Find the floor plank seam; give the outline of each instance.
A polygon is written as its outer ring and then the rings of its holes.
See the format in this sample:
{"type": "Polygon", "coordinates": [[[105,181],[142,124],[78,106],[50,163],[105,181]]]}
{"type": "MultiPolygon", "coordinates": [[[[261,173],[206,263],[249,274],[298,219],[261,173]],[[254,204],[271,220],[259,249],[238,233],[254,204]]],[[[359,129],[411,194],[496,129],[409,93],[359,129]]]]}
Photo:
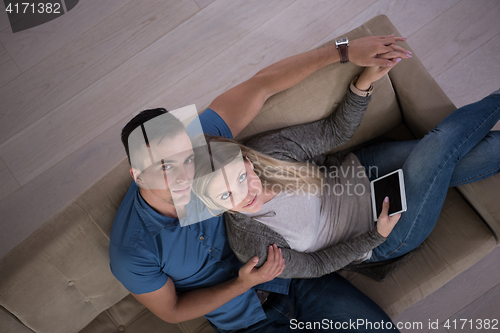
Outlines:
{"type": "MultiPolygon", "coordinates": [[[[1,156],[0,155],[0,160],[5,166],[9,173],[15,181],[16,183],[19,187],[16,191],[20,188],[22,187],[10,169],[1,156]]],[[[15,192],[15,191],[11,193],[11,194],[15,192]]]]}
{"type": "Polygon", "coordinates": [[[421,27],[408,36],[407,36],[408,38],[417,33],[431,23],[438,19],[445,14],[450,10],[456,6],[464,1],[468,1],[466,0],[463,0],[459,1],[438,15],[421,27]]]}
{"type": "MultiPolygon", "coordinates": [[[[182,81],[214,59],[218,57],[218,56],[226,51],[241,40],[247,36],[252,32],[257,29],[268,21],[272,19],[281,13],[280,11],[266,21],[265,21],[258,26],[255,26],[255,28],[250,30],[244,35],[243,35],[232,43],[227,45],[227,47],[222,50],[211,58],[201,64],[172,84],[153,98],[152,100],[156,99],[160,96],[165,94],[165,92],[169,90],[177,84],[182,81]]],[[[282,11],[289,7],[289,6],[298,0],[294,0],[288,5],[282,9],[282,11]]],[[[203,9],[197,13],[190,17],[192,17],[200,13],[203,9]]],[[[181,25],[182,25],[184,21],[178,25],[176,29],[181,25]]],[[[185,102],[187,106],[190,102],[185,102]]],[[[142,51],[137,54],[139,54],[144,51],[142,51]]],[[[200,111],[201,109],[196,110],[200,111]]],[[[214,96],[214,98],[218,96],[214,96]]],[[[206,8],[209,6],[205,7],[206,8]]]]}

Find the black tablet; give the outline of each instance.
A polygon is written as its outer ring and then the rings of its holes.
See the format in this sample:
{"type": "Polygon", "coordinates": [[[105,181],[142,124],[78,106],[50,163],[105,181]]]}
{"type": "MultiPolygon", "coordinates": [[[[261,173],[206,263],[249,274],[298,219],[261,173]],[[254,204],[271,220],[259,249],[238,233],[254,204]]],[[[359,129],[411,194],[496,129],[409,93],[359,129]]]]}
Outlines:
{"type": "Polygon", "coordinates": [[[383,202],[387,195],[389,198],[389,216],[390,216],[407,211],[406,203],[406,199],[403,174],[402,168],[395,171],[374,180],[370,184],[371,188],[372,208],[374,220],[377,221],[381,213],[383,202]]]}

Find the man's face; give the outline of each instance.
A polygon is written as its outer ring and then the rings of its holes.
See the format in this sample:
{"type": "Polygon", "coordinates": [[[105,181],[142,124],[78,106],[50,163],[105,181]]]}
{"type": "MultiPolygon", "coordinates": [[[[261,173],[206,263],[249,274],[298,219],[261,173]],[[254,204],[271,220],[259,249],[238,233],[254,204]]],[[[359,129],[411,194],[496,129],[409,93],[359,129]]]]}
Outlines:
{"type": "Polygon", "coordinates": [[[144,165],[149,165],[141,174],[134,170],[133,171],[136,175],[135,180],[140,187],[150,190],[157,197],[167,203],[177,206],[184,206],[190,201],[192,184],[195,172],[194,159],[194,153],[190,139],[186,132],[182,132],[172,137],[151,140],[149,149],[145,148],[140,152],[140,158],[144,159],[144,165]]]}

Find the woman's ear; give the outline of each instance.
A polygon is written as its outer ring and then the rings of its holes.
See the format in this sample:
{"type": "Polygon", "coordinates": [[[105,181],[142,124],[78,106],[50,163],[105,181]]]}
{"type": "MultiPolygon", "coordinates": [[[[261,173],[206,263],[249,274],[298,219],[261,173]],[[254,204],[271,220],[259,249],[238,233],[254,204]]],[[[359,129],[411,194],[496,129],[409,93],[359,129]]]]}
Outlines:
{"type": "Polygon", "coordinates": [[[255,168],[253,164],[250,160],[247,155],[243,155],[244,157],[248,162],[248,164],[249,162],[252,168],[252,169],[256,169],[255,168]]]}

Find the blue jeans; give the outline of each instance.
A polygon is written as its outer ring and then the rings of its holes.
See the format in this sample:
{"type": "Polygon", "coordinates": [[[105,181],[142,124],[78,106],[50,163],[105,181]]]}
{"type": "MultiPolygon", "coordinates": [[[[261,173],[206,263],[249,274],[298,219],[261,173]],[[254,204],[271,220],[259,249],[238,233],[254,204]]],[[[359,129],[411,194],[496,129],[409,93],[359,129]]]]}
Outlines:
{"type": "Polygon", "coordinates": [[[272,294],[262,306],[268,318],[245,329],[231,331],[221,330],[212,325],[216,332],[242,332],[264,332],[275,333],[300,331],[305,332],[374,332],[399,332],[388,316],[380,307],[348,281],[337,273],[332,273],[319,278],[309,279],[292,279],[288,295],[272,294]],[[312,324],[317,321],[316,328],[306,329],[307,322],[312,324]],[[389,329],[373,329],[382,324],[384,328],[393,327],[389,329]],[[360,320],[358,326],[356,326],[357,320],[360,320]]]}
{"type": "MultiPolygon", "coordinates": [[[[375,262],[394,258],[406,254],[424,241],[432,231],[438,219],[449,187],[457,186],[477,181],[498,173],[500,169],[500,131],[490,131],[500,118],[500,92],[497,91],[478,102],[459,108],[445,118],[440,124],[419,140],[384,143],[366,147],[354,152],[367,171],[371,165],[378,167],[378,176],[382,176],[397,169],[403,169],[407,202],[407,208],[385,242],[374,249],[371,257],[365,262],[375,262]]],[[[372,180],[377,176],[372,174],[368,176],[372,180]]]]}

